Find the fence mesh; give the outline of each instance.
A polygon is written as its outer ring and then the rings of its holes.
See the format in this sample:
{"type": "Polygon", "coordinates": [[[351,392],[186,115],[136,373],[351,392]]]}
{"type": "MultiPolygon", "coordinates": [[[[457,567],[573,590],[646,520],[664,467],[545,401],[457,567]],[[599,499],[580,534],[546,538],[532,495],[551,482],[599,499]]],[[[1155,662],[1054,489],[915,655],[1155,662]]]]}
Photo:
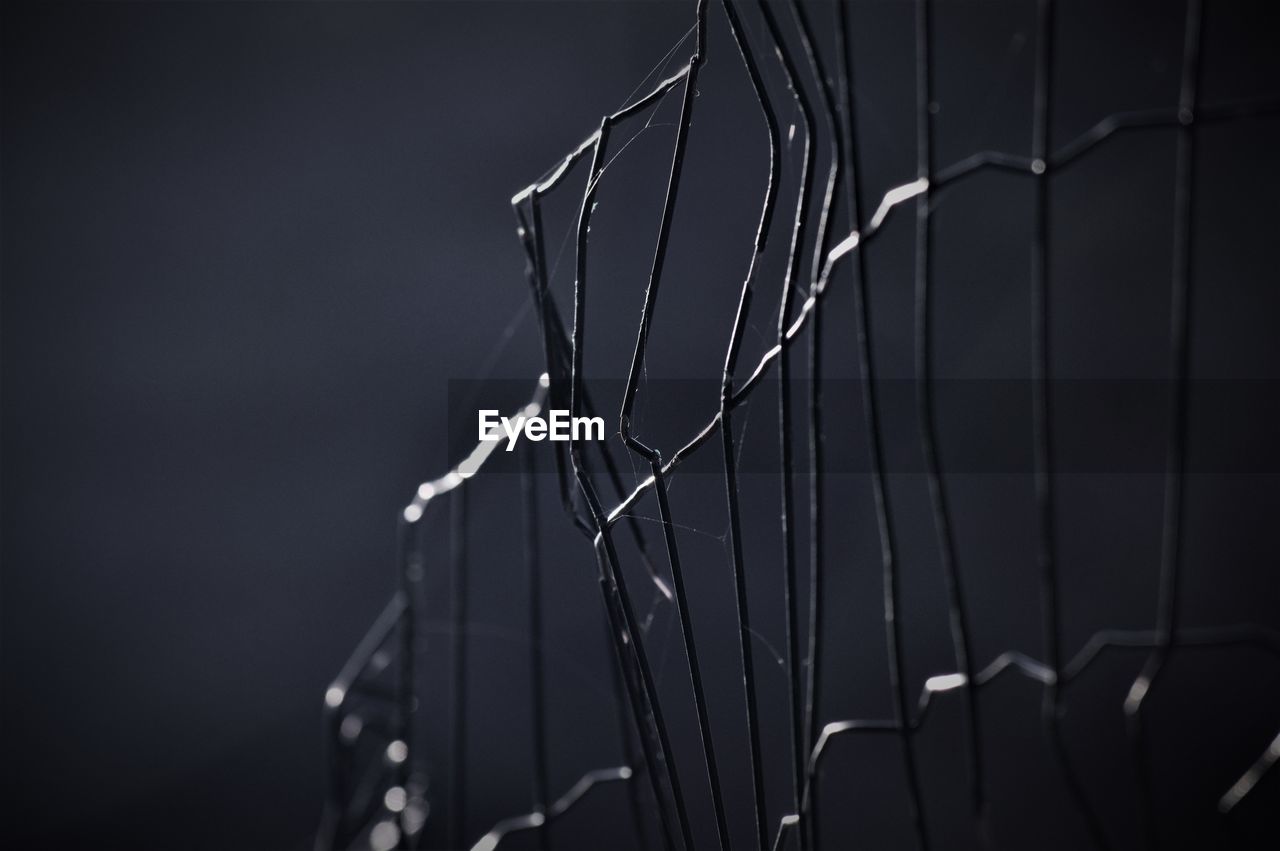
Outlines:
{"type": "MultiPolygon", "coordinates": [[[[1040,688],[1040,728],[1074,817],[1097,849],[1124,845],[1078,765],[1061,721],[1073,686],[1106,656],[1133,652],[1144,660],[1122,703],[1139,806],[1131,814],[1148,848],[1160,843],[1148,717],[1153,702],[1178,699],[1179,679],[1169,662],[1182,652],[1280,655],[1280,634],[1263,624],[1183,625],[1186,498],[1198,141],[1205,127],[1278,115],[1279,99],[1201,103],[1202,4],[1186,3],[1176,104],[1106,116],[1081,135],[1054,146],[1056,3],[1036,0],[1029,152],[982,150],[942,164],[936,140],[934,0],[915,0],[915,174],[876,198],[865,188],[855,93],[857,7],[838,2],[824,21],[810,4],[698,0],[692,30],[665,59],[689,51],[679,70],[633,96],[550,170],[512,199],[546,366],[520,416],[552,408],[590,417],[601,413],[587,381],[588,296],[599,297],[588,248],[593,215],[608,186],[607,168],[636,137],[618,138],[640,121],[649,129],[669,95],[679,103],[636,338],[616,422],[625,458],[594,442],[519,447],[520,549],[526,581],[530,690],[507,708],[530,719],[529,812],[503,820],[479,836],[468,834],[468,622],[474,557],[467,542],[495,532],[494,521],[467,505],[477,474],[503,442],[483,442],[443,477],[423,484],[400,516],[400,589],[325,696],[330,785],[318,847],[416,847],[430,834],[448,848],[491,849],[525,831],[549,849],[552,823],[590,801],[604,784],[626,784],[630,815],[614,827],[647,848],[730,847],[735,819],[749,819],[754,848],[844,847],[823,824],[848,823],[847,813],[818,809],[824,767],[837,740],[868,737],[892,742],[900,769],[884,774],[905,799],[915,848],[951,847],[950,838],[931,830],[921,736],[940,703],[955,701],[964,721],[948,729],[964,755],[963,809],[980,844],[990,847],[989,760],[982,692],[1004,678],[1024,678],[1040,688]],[[1052,336],[1054,196],[1072,169],[1122,136],[1163,131],[1176,135],[1168,277],[1170,381],[1154,625],[1150,629],[1103,629],[1075,648],[1064,640],[1052,336]],[[936,409],[934,205],[951,187],[995,173],[1013,175],[1030,186],[1030,417],[1040,652],[978,656],[972,636],[976,613],[966,588],[936,409]],[[712,417],[674,448],[648,443],[636,425],[670,241],[676,220],[712,15],[723,15],[757,104],[770,152],[755,238],[742,252],[745,267],[712,417]],[[825,444],[832,426],[824,369],[827,295],[839,287],[852,294],[853,319],[836,330],[854,339],[868,474],[878,551],[889,712],[882,717],[825,720],[823,683],[840,675],[840,652],[828,646],[828,620],[844,608],[830,590],[832,529],[846,507],[833,502],[825,444]],[[620,718],[620,763],[591,769],[564,791],[550,786],[544,598],[564,576],[543,561],[545,529],[557,521],[536,484],[553,463],[559,509],[594,557],[620,718]],[[682,559],[681,518],[669,494],[674,474],[695,454],[718,454],[731,580],[720,591],[733,599],[737,674],[736,723],[744,727],[750,801],[736,810],[726,799],[724,714],[710,707],[705,630],[700,640],[682,559]],[[880,398],[868,251],[892,222],[914,214],[913,422],[896,423],[880,398]],[[914,681],[904,663],[903,537],[931,536],[946,604],[952,670],[914,681]],[[752,400],[775,408],[779,475],[769,477],[781,554],[753,552],[744,539],[741,414],[752,400]],[[785,769],[769,763],[757,657],[759,602],[748,593],[748,577],[780,565],[783,646],[777,654],[786,678],[785,769]],[[431,569],[425,519],[447,513],[447,530],[428,533],[447,542],[450,685],[422,674],[423,582],[431,569]],[[653,612],[668,607],[678,631],[698,747],[677,750],[671,733],[672,696],[661,693],[653,657],[653,612]],[[932,529],[905,528],[888,480],[885,432],[915,426],[932,529]],[[583,187],[572,232],[573,286],[568,305],[558,301],[544,203],[583,187]],[[424,694],[447,692],[448,755],[432,786],[421,734],[424,694]],[[744,362],[744,338],[771,298],[780,303],[762,356],[744,362]],[[704,784],[710,804],[709,830],[696,827],[704,784]],[[636,509],[652,500],[658,533],[636,509]],[[783,169],[794,142],[800,150],[797,168],[783,169]],[[769,794],[785,782],[784,808],[769,794]],[[765,258],[785,258],[776,276],[765,258]],[[825,56],[819,40],[834,30],[825,56]]],[[[1251,795],[1280,754],[1280,737],[1241,763],[1237,782],[1221,790],[1216,807],[1226,817],[1251,795]]]]}

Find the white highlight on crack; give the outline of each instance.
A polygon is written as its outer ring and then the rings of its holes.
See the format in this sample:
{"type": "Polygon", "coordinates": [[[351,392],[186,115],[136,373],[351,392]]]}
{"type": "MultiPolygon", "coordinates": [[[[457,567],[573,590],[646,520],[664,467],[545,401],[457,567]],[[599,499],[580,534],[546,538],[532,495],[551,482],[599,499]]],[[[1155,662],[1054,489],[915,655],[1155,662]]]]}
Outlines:
{"type": "Polygon", "coordinates": [[[926,681],[924,687],[926,691],[935,693],[949,691],[964,686],[968,680],[964,673],[952,673],[954,674],[941,675],[929,677],[926,681]]]}
{"type": "Polygon", "coordinates": [[[563,795],[550,805],[546,813],[537,811],[503,820],[473,845],[470,851],[494,851],[507,835],[538,828],[569,810],[597,785],[630,779],[633,773],[627,765],[615,768],[597,769],[586,773],[563,795]]]}
{"type": "Polygon", "coordinates": [[[920,178],[915,181],[894,188],[887,192],[871,220],[867,230],[875,230],[879,228],[892,208],[927,191],[930,182],[925,178],[920,178]]]}
{"type": "MultiPolygon", "coordinates": [[[[493,440],[482,439],[472,451],[452,470],[438,479],[423,483],[419,486],[411,503],[404,508],[402,515],[405,522],[412,524],[421,520],[428,503],[433,499],[452,490],[477,473],[503,438],[501,434],[493,440]]],[[[528,419],[540,415],[549,385],[549,377],[545,373],[540,376],[533,399],[515,414],[515,420],[528,419]]]]}
{"type": "Polygon", "coordinates": [[[1243,774],[1221,798],[1218,805],[1219,811],[1225,814],[1233,808],[1252,790],[1265,774],[1280,758],[1280,734],[1278,734],[1269,746],[1253,765],[1243,774]]]}

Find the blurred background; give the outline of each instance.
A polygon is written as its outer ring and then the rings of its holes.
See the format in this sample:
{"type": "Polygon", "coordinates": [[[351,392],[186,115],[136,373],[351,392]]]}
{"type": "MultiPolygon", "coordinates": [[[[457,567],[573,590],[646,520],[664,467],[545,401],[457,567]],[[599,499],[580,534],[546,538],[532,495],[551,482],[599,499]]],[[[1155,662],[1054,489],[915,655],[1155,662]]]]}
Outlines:
{"type": "MultiPolygon", "coordinates": [[[[477,407],[509,407],[545,368],[509,199],[597,128],[600,118],[688,60],[693,2],[9,2],[2,12],[2,600],[3,838],[61,848],[296,849],[311,845],[325,781],[320,718],[323,691],[395,588],[395,520],[419,481],[439,475],[465,451],[477,407]]],[[[1280,119],[1267,117],[1198,130],[1191,375],[1218,389],[1192,398],[1181,614],[1187,627],[1249,622],[1277,628],[1275,397],[1280,119]]],[[[713,384],[695,404],[662,380],[716,378],[765,191],[768,152],[762,120],[719,4],[712,5],[686,166],[638,417],[640,434],[670,455],[716,410],[713,384]]],[[[1175,131],[1123,134],[1053,180],[1051,274],[1054,375],[1070,379],[1167,380],[1175,131]]],[[[1280,725],[1280,668],[1274,655],[1244,650],[1179,655],[1150,717],[1161,840],[1172,847],[1262,847],[1275,828],[1280,790],[1273,772],[1227,821],[1215,815],[1216,800],[1270,743],[1280,725]]],[[[1149,629],[1155,621],[1167,408],[1123,403],[1091,411],[1095,440],[1077,453],[1155,462],[1065,466],[1058,487],[1065,646],[1069,655],[1099,628],[1149,629]]],[[[515,466],[503,459],[470,498],[469,837],[529,807],[528,672],[515,466]]],[[[1018,175],[976,175],[939,196],[935,209],[936,373],[946,379],[1019,379],[1029,375],[1031,184],[1018,175]]],[[[660,214],[679,94],[618,130],[591,235],[593,290],[587,360],[612,435],[660,214]]],[[[551,479],[542,478],[552,790],[621,759],[591,549],[561,513],[551,479]]],[[[1035,6],[1021,0],[937,0],[935,19],[938,166],[983,149],[1029,152],[1035,6]]],[[[1180,3],[1060,3],[1055,50],[1054,149],[1113,112],[1177,104],[1183,16],[1180,3]]],[[[979,665],[1010,648],[1041,658],[1033,492],[1026,464],[991,469],[957,457],[947,482],[979,665]]],[[[822,721],[888,714],[875,517],[865,468],[852,463],[828,478],[829,628],[822,721]]],[[[751,835],[722,480],[712,459],[671,484],[737,848],[751,835]]],[[[1013,679],[982,693],[995,847],[1087,848],[1040,732],[1038,687],[1013,679]]],[[[864,0],[850,8],[865,199],[915,178],[913,6],[904,0],[864,0]]],[[[908,690],[955,668],[910,396],[884,413],[903,574],[908,690]]],[[[787,810],[787,761],[777,475],[747,459],[742,491],[773,823],[787,810]]],[[[1073,686],[1063,731],[1117,847],[1137,847],[1136,797],[1120,705],[1143,655],[1126,653],[1073,686]]],[[[851,744],[832,757],[823,787],[828,847],[913,848],[895,744],[851,744]]],[[[1201,104],[1280,95],[1280,74],[1265,2],[1208,3],[1201,104]]],[[[894,217],[869,253],[873,341],[884,377],[912,376],[912,215],[894,217]]],[[[939,848],[978,848],[968,821],[960,701],[952,699],[918,738],[930,825],[939,848]]],[[[655,605],[647,634],[701,840],[714,844],[680,643],[669,606],[655,605]]],[[[865,453],[860,403],[839,380],[857,376],[848,273],[825,301],[827,371],[833,381],[828,443],[865,453]]],[[[803,137],[798,130],[781,163],[784,187],[741,364],[754,364],[771,343],[803,137]]],[[[961,400],[938,411],[942,450],[977,440],[1029,458],[1030,406],[987,411],[961,400]]],[[[605,790],[556,829],[557,848],[630,847],[622,790],[605,790]]],[[[556,296],[568,305],[582,170],[545,212],[556,296]]],[[[775,403],[768,388],[737,417],[763,455],[776,450],[775,403]]],[[[427,739],[435,820],[446,811],[447,729],[427,739]]],[[[775,63],[761,59],[784,125],[798,120],[775,63]]],[[[811,3],[825,62],[834,67],[832,6],[811,3]]],[[[448,646],[448,623],[436,612],[423,631],[426,654],[448,646]]],[[[447,521],[430,517],[428,555],[448,549],[447,521]]],[[[443,613],[448,582],[429,562],[427,588],[443,613]]],[[[634,508],[662,552],[651,498],[634,508]]],[[[628,483],[645,474],[610,440],[628,483]]],[[[765,44],[759,13],[743,4],[754,44],[765,44]]]]}

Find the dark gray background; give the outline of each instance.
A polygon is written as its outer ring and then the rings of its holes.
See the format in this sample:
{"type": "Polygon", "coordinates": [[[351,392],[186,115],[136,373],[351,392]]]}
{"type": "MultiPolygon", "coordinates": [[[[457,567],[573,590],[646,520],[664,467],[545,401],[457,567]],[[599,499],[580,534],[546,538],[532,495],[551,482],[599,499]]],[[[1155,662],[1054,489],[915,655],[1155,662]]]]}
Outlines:
{"type": "MultiPolygon", "coordinates": [[[[446,467],[449,379],[534,378],[542,369],[508,199],[616,109],[693,22],[692,3],[6,3],[3,15],[3,836],[53,847],[303,848],[310,840],[321,800],[320,696],[391,590],[395,513],[418,481],[446,467]]],[[[1173,135],[1126,136],[1055,182],[1053,300],[1057,375],[1162,379],[1166,375],[1173,135]]],[[[764,183],[765,133],[717,4],[649,373],[656,378],[713,376],[721,358],[764,183]]],[[[1193,374],[1208,378],[1276,378],[1275,252],[1280,124],[1274,118],[1201,134],[1193,374]]],[[[940,376],[1018,378],[1027,374],[1029,187],[1010,176],[958,185],[937,208],[940,376]]],[[[1212,802],[1276,733],[1280,684],[1273,658],[1248,655],[1178,663],[1179,695],[1154,714],[1167,840],[1224,843],[1212,802]]],[[[1153,621],[1160,513],[1158,476],[1073,477],[1061,483],[1067,648],[1102,626],[1145,628],[1153,621]]],[[[1029,143],[1033,3],[938,2],[939,165],[986,147],[1025,152],[1029,143]]],[[[1063,143],[1111,111],[1175,103],[1182,13],[1175,3],[1061,3],[1055,140],[1063,143]]],[[[521,604],[502,565],[510,498],[479,496],[477,562],[475,619],[509,639],[476,638],[471,833],[526,807],[527,738],[509,684],[522,683],[521,604]]],[[[1188,493],[1187,624],[1277,623],[1273,476],[1198,476],[1188,493]]],[[[950,480],[981,662],[1011,646],[1039,656],[1032,497],[1026,476],[961,475],[950,480]]],[[[593,233],[592,375],[619,377],[628,358],[676,107],[674,97],[611,168],[593,233]]],[[[553,611],[554,787],[617,757],[588,549],[563,523],[547,490],[548,545],[566,588],[553,611]]],[[[834,616],[827,720],[887,712],[873,520],[864,476],[832,480],[834,616]]],[[[914,177],[910,3],[879,0],[853,7],[868,198],[914,177]]],[[[988,724],[997,838],[1006,847],[1079,847],[1083,837],[1044,764],[1034,688],[1010,681],[996,691],[988,724]]],[[[695,578],[736,822],[747,826],[719,479],[690,475],[673,492],[695,578]]],[[[1124,842],[1137,839],[1119,703],[1140,659],[1128,656],[1081,692],[1068,724],[1100,807],[1124,842]]],[[[951,668],[924,486],[910,475],[897,479],[912,682],[951,668]]],[[[1204,103],[1280,92],[1265,3],[1209,4],[1204,103]]],[[[852,826],[883,847],[910,847],[891,748],[849,749],[828,780],[833,837],[852,826]]],[[[910,224],[905,215],[871,252],[876,343],[886,375],[910,376],[910,224]]],[[[935,835],[968,848],[955,710],[922,738],[935,835]]],[[[774,482],[746,482],[760,632],[781,647],[774,482]]],[[[782,677],[764,668],[774,821],[784,803],[782,677]]],[[[1192,442],[1252,444],[1275,430],[1193,407],[1192,442]]],[[[854,376],[846,278],[829,299],[832,375],[854,376]]],[[[651,399],[642,424],[668,453],[715,405],[669,413],[651,399]]],[[[1274,777],[1237,816],[1245,835],[1274,827],[1274,777]]],[[[684,688],[668,614],[659,613],[652,640],[672,643],[663,688],[684,688]]],[[[743,363],[766,349],[777,296],[759,309],[743,363]]],[[[576,187],[549,215],[553,251],[575,212],[576,187]]],[[[593,818],[624,833],[619,796],[605,796],[593,818]]],[[[1026,435],[1027,419],[997,425],[992,441],[1026,435]]],[[[857,422],[832,424],[833,439],[860,439],[857,422]]],[[[765,273],[778,279],[782,225],[765,273]]],[[[943,428],[964,426],[964,411],[941,411],[943,428]]],[[[813,10],[830,48],[829,6],[813,10]]],[[[909,410],[889,431],[914,434],[909,410]]],[[[1163,422],[1132,439],[1164,440],[1163,422]]],[[[680,754],[695,754],[686,716],[680,754]]],[[[749,427],[769,429],[766,401],[749,427]]]]}

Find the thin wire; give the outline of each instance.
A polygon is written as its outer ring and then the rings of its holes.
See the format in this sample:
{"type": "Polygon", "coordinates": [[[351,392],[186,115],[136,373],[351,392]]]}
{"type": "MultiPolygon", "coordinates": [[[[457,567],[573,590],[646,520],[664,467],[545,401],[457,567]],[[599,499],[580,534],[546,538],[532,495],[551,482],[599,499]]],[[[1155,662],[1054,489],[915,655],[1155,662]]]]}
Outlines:
{"type": "MultiPolygon", "coordinates": [[[[692,838],[685,804],[652,674],[623,574],[621,570],[603,510],[584,464],[580,440],[576,435],[569,441],[569,457],[580,492],[587,503],[595,533],[595,542],[603,599],[612,624],[611,632],[619,657],[630,669],[630,675],[624,677],[630,689],[631,705],[636,720],[662,827],[665,847],[674,847],[674,838],[664,800],[659,771],[671,793],[676,813],[676,819],[686,851],[692,851],[692,838]]],[[[586,337],[587,261],[587,240],[599,177],[612,126],[643,107],[643,99],[634,106],[605,117],[595,138],[591,166],[578,218],[570,381],[570,416],[580,416],[583,410],[583,363],[586,337]]],[[[696,71],[696,62],[692,62],[671,81],[685,80],[696,71]]]]}
{"type": "Polygon", "coordinates": [[[688,40],[689,36],[696,33],[698,26],[697,21],[696,23],[688,28],[684,33],[640,81],[622,101],[619,107],[621,109],[644,87],[647,82],[666,68],[671,58],[681,46],[688,40]]]}
{"type": "Polygon", "coordinates": [[[584,775],[563,795],[554,802],[545,812],[537,809],[525,815],[502,820],[471,847],[471,851],[494,851],[507,836],[524,831],[537,829],[540,836],[546,836],[551,823],[571,809],[593,789],[604,783],[629,780],[632,775],[631,768],[624,766],[618,768],[593,770],[584,775]]]}
{"type": "MultiPolygon", "coordinates": [[[[871,484],[880,550],[882,581],[887,592],[896,574],[896,555],[895,526],[886,493],[882,435],[879,414],[879,397],[871,332],[871,311],[866,250],[855,251],[855,265],[853,279],[853,308],[858,364],[866,429],[871,484]]],[[[859,222],[859,210],[863,208],[863,183],[858,180],[860,169],[854,89],[854,63],[845,3],[837,2],[836,7],[840,77],[846,145],[841,152],[845,162],[846,205],[851,229],[856,229],[859,222]]],[[[818,767],[816,758],[810,760],[810,783],[816,785],[818,767]]],[[[895,664],[891,643],[886,650],[889,664],[895,664]]],[[[825,727],[814,748],[819,749],[829,729],[825,727]]]]}
{"type": "MultiPolygon", "coordinates": [[[[553,404],[564,410],[569,406],[570,341],[562,323],[546,278],[541,237],[540,192],[534,191],[517,196],[526,198],[530,212],[526,214],[523,201],[514,208],[519,225],[518,230],[529,259],[526,272],[536,302],[550,379],[553,404]]],[[[556,470],[563,507],[577,528],[590,538],[595,534],[586,511],[575,504],[576,488],[570,483],[566,448],[561,444],[556,447],[556,470]]],[[[669,601],[672,597],[672,591],[657,571],[649,554],[647,540],[639,524],[629,519],[629,526],[643,565],[658,594],[669,601]]],[[[598,451],[610,483],[620,500],[627,493],[619,467],[604,444],[599,444],[598,451]]],[[[597,410],[584,383],[581,388],[583,411],[587,416],[594,416],[597,410]]],[[[581,462],[590,477],[595,475],[588,456],[582,456],[581,462]]],[[[678,75],[671,79],[678,82],[682,75],[678,75]]]]}
{"type": "MultiPolygon", "coordinates": [[[[546,384],[553,405],[568,406],[568,357],[565,353],[568,343],[548,288],[538,191],[528,193],[529,215],[525,215],[522,204],[517,203],[514,208],[520,225],[519,232],[528,257],[527,273],[538,312],[549,372],[546,384]]],[[[627,711],[636,709],[628,696],[623,659],[613,644],[611,622],[607,614],[601,625],[605,631],[606,645],[614,646],[614,652],[610,654],[614,707],[618,715],[618,727],[623,759],[631,766],[639,765],[627,711]]],[[[576,527],[589,536],[593,534],[590,522],[576,507],[568,477],[566,453],[559,446],[555,456],[558,486],[564,511],[576,527]]],[[[633,835],[641,849],[648,849],[647,831],[638,785],[627,783],[633,835]]],[[[645,550],[643,534],[633,527],[642,558],[645,550]]],[[[662,807],[660,797],[655,800],[655,806],[662,807]]],[[[589,405],[589,399],[584,395],[584,404],[589,405]]]]}
{"type": "MultiPolygon", "coordinates": [[[[514,206],[521,236],[529,260],[527,271],[534,299],[537,304],[545,352],[552,377],[548,382],[553,403],[562,409],[568,405],[568,341],[549,290],[543,245],[538,191],[526,192],[529,211],[527,217],[520,202],[514,206]]],[[[611,655],[611,680],[623,759],[630,765],[639,765],[639,760],[627,711],[636,712],[636,706],[628,693],[628,674],[623,671],[625,660],[615,645],[611,655]]],[[[589,537],[593,535],[591,522],[575,505],[568,475],[566,453],[559,446],[555,456],[558,484],[564,509],[575,525],[589,537]]],[[[648,835],[638,785],[627,783],[633,832],[640,849],[649,848],[648,835]]],[[[645,539],[637,524],[631,523],[640,554],[655,583],[661,586],[647,558],[645,539]]],[[[620,496],[623,492],[621,480],[607,452],[602,450],[607,470],[620,496]]],[[[602,623],[607,644],[612,644],[613,632],[607,610],[602,623]]],[[[640,102],[651,101],[664,95],[668,81],[640,102]]],[[[584,388],[583,403],[591,411],[591,401],[584,388]]],[[[661,795],[655,789],[655,806],[662,808],[661,795]]],[[[657,775],[650,770],[649,775],[652,783],[657,775]]]]}
{"type": "MultiPolygon", "coordinates": [[[[930,195],[927,182],[932,178],[932,44],[930,0],[916,0],[916,89],[917,179],[926,189],[915,197],[916,223],[915,304],[915,360],[920,441],[924,459],[942,570],[947,581],[954,632],[959,594],[954,564],[950,527],[937,452],[932,408],[930,248],[932,236],[929,215],[930,195]]],[[[927,825],[911,738],[906,734],[906,686],[902,671],[903,663],[898,576],[886,576],[886,604],[885,615],[889,647],[894,660],[889,677],[895,700],[894,711],[896,721],[903,726],[902,747],[913,821],[919,846],[926,851],[929,847],[927,825]]],[[[953,639],[956,658],[967,669],[967,638],[962,632],[958,640],[953,639]]],[[[971,730],[970,747],[974,748],[971,730]]]]}
{"type": "MultiPolygon", "coordinates": [[[[525,525],[525,560],[526,564],[530,645],[530,708],[532,748],[531,774],[533,813],[543,816],[547,814],[548,791],[549,787],[547,746],[548,732],[545,691],[544,641],[539,523],[536,453],[527,446],[523,452],[522,475],[523,506],[525,525]]],[[[537,832],[539,851],[550,851],[550,823],[545,817],[537,832]]]]}
{"type": "Polygon", "coordinates": [[[1051,175],[1058,166],[1049,161],[1052,127],[1054,0],[1038,0],[1031,156],[1034,181],[1035,226],[1032,238],[1030,291],[1031,317],[1032,430],[1035,466],[1034,484],[1038,523],[1037,557],[1040,575],[1044,654],[1052,676],[1042,693],[1042,725],[1072,802],[1082,817],[1094,847],[1107,850],[1111,845],[1069,756],[1061,730],[1062,700],[1065,684],[1058,675],[1061,668],[1061,610],[1056,561],[1056,523],[1052,434],[1050,286],[1049,272],[1051,175]]]}
{"type": "Polygon", "coordinates": [[[807,851],[809,834],[806,817],[799,806],[803,778],[804,756],[807,752],[805,722],[805,695],[799,634],[800,626],[800,598],[796,551],[796,524],[792,472],[791,385],[788,351],[782,344],[787,332],[798,273],[802,264],[809,218],[807,209],[812,191],[815,160],[812,109],[789,50],[767,0],[758,0],[759,10],[775,47],[775,54],[794,99],[803,127],[802,159],[791,241],[787,256],[777,323],[777,338],[779,350],[778,393],[781,516],[784,580],[783,596],[789,684],[792,764],[792,812],[797,814],[801,823],[799,851],[807,851]]]}
{"type": "Polygon", "coordinates": [[[1156,629],[1160,638],[1130,688],[1123,705],[1131,737],[1140,801],[1139,815],[1148,849],[1158,846],[1157,824],[1154,817],[1147,736],[1142,712],[1144,701],[1156,685],[1175,646],[1178,623],[1178,600],[1182,569],[1181,555],[1184,496],[1183,479],[1186,457],[1190,356],[1190,301],[1192,297],[1192,231],[1194,191],[1195,121],[1199,84],[1203,10],[1200,0],[1187,0],[1178,115],[1179,123],[1174,181],[1174,210],[1170,322],[1170,370],[1174,383],[1165,482],[1156,629]]]}
{"type": "MultiPolygon", "coordinates": [[[[729,834],[711,728],[684,584],[677,537],[662,469],[661,452],[643,442],[631,432],[631,419],[640,380],[644,371],[646,347],[655,311],[676,203],[690,126],[698,73],[705,49],[706,0],[700,0],[697,11],[695,50],[689,61],[689,71],[684,80],[682,100],[667,189],[635,347],[619,416],[620,433],[626,446],[650,464],[655,483],[655,490],[673,581],[677,616],[687,660],[706,774],[711,794],[718,839],[722,851],[728,851],[729,834]]],[[[681,816],[686,850],[694,851],[686,817],[681,816]]],[[[679,796],[679,787],[675,786],[672,793],[679,796]]]]}
{"type": "MultiPolygon", "coordinates": [[[[816,715],[820,711],[823,652],[825,549],[823,471],[824,467],[822,411],[822,329],[820,305],[815,302],[808,355],[809,373],[808,439],[809,443],[809,577],[807,669],[803,725],[803,740],[806,750],[812,748],[816,738],[816,715]]],[[[834,98],[828,78],[814,45],[813,29],[802,5],[792,1],[791,8],[810,74],[818,89],[828,143],[830,160],[812,255],[811,293],[817,288],[823,260],[830,249],[830,216],[837,186],[841,178],[843,142],[835,116],[834,98]]],[[[817,800],[815,796],[797,806],[801,829],[805,835],[801,844],[818,851],[821,844],[817,800]]],[[[803,782],[801,765],[797,782],[803,782]]]]}
{"type": "Polygon", "coordinates": [[[467,686],[468,644],[466,627],[469,620],[469,576],[467,542],[468,531],[467,488],[458,488],[450,503],[450,522],[451,622],[453,633],[451,666],[453,681],[450,724],[451,734],[451,799],[449,833],[453,847],[462,847],[466,833],[467,793],[467,739],[468,729],[467,686]]]}
{"type": "Polygon", "coordinates": [[[781,149],[777,115],[761,76],[758,64],[732,0],[721,0],[732,35],[747,72],[765,124],[769,145],[768,177],[753,249],[744,280],[723,367],[718,422],[722,423],[721,441],[729,532],[730,558],[734,582],[739,654],[743,675],[745,715],[748,735],[748,753],[752,777],[752,801],[757,851],[765,851],[768,831],[761,742],[748,599],[745,577],[745,561],[731,417],[730,413],[734,396],[734,374],[753,295],[753,284],[758,262],[765,250],[778,194],[781,149]]]}

